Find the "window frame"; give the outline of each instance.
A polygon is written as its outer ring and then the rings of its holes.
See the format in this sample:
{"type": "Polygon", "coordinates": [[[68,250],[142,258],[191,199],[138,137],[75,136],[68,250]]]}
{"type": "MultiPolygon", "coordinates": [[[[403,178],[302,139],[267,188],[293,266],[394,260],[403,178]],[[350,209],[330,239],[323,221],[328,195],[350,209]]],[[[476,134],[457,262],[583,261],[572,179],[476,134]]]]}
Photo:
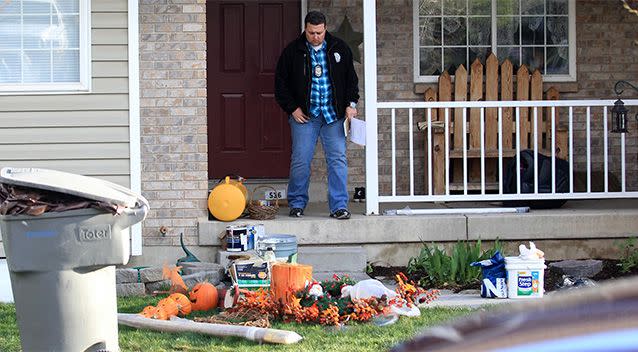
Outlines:
{"type": "Polygon", "coordinates": [[[0,83],[0,95],[24,95],[47,94],[60,94],[87,93],[91,91],[91,15],[90,0],[79,0],[79,82],[61,83],[48,82],[44,83],[0,83]]]}
{"type": "MultiPolygon", "coordinates": [[[[576,54],[576,7],[575,0],[568,0],[568,30],[569,70],[569,74],[543,74],[543,80],[546,82],[577,82],[576,54]]],[[[414,83],[437,83],[439,75],[420,75],[420,35],[419,0],[413,0],[413,77],[414,83]]],[[[498,56],[497,45],[497,15],[496,0],[491,0],[492,4],[490,17],[492,22],[491,27],[491,51],[498,56]]],[[[546,48],[548,44],[543,44],[542,47],[546,48]]],[[[447,17],[441,14],[441,18],[447,17]]],[[[522,48],[524,46],[518,45],[522,48]]]]}

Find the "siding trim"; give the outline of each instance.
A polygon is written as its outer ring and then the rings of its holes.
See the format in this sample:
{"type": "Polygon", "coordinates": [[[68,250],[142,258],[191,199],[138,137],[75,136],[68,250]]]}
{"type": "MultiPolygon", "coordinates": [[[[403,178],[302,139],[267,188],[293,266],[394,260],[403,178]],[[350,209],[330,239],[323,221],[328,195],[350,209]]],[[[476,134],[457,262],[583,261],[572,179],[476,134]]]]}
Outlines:
{"type": "MultiPolygon", "coordinates": [[[[127,1],[128,5],[128,56],[129,90],[129,112],[130,154],[130,185],[132,191],[141,194],[141,166],[140,123],[139,62],[139,25],[138,21],[139,11],[138,1],[127,1]]],[[[140,223],[131,227],[131,255],[142,255],[142,228],[140,223]]]]}

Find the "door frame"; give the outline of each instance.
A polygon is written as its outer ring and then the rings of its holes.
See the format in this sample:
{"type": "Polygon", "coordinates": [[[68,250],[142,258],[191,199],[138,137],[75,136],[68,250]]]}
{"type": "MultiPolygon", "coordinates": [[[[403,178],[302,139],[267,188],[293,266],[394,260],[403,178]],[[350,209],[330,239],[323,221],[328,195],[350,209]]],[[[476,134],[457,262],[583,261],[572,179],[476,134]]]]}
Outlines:
{"type": "MultiPolygon", "coordinates": [[[[300,33],[305,29],[304,20],[308,12],[308,0],[300,0],[300,33]]],[[[274,179],[262,179],[271,182],[284,181],[288,182],[288,178],[278,178],[274,179]]],[[[217,181],[216,179],[212,179],[209,174],[207,177],[208,178],[209,188],[210,188],[212,182],[216,183],[217,181]]],[[[207,160],[210,160],[208,155],[209,151],[206,152],[207,158],[206,156],[207,160]]],[[[208,86],[206,86],[207,95],[208,97],[208,86]]],[[[210,170],[210,165],[207,165],[207,169],[210,170]]],[[[255,178],[250,180],[263,180],[255,178]]],[[[208,137],[208,130],[207,132],[207,139],[208,137]]],[[[208,111],[208,106],[207,109],[208,111]]],[[[208,112],[207,115],[208,117],[208,112]]],[[[208,170],[207,173],[208,175],[208,170]]]]}

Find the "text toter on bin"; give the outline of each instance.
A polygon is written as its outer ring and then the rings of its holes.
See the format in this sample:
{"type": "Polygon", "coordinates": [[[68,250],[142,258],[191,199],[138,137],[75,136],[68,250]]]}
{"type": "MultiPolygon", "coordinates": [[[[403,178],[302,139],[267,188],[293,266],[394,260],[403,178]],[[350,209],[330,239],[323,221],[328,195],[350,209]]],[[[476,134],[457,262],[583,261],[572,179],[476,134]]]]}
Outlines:
{"type": "Polygon", "coordinates": [[[26,351],[119,351],[115,278],[115,265],[127,264],[130,256],[130,237],[128,228],[144,219],[149,209],[147,200],[122,186],[94,178],[46,169],[4,167],[0,172],[0,226],[11,282],[22,348],[26,351]]]}

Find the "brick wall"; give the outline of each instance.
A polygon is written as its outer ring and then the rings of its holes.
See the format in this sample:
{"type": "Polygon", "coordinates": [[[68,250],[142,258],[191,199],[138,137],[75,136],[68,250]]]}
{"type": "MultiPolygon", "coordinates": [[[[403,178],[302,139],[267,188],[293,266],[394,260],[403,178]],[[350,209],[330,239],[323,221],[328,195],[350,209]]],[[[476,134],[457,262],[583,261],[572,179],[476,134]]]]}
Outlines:
{"type": "Polygon", "coordinates": [[[206,217],[207,175],[206,61],[205,0],[168,1],[164,0],[141,0],[139,5],[140,43],[140,56],[142,187],[143,194],[150,202],[151,210],[144,224],[144,245],[179,245],[179,233],[184,233],[185,242],[192,245],[197,243],[197,218],[206,217]],[[163,225],[169,230],[165,236],[158,231],[163,225]]]}
{"type": "MultiPolygon", "coordinates": [[[[562,94],[563,99],[616,99],[612,88],[617,81],[622,79],[638,84],[638,47],[634,42],[638,37],[638,17],[625,10],[620,2],[600,0],[577,0],[577,60],[578,78],[576,91],[562,94]]],[[[629,121],[629,129],[632,133],[626,135],[626,164],[627,183],[634,191],[638,186],[638,151],[636,134],[638,127],[633,117],[637,112],[634,106],[629,121]]],[[[584,119],[581,115],[576,121],[575,136],[580,142],[574,152],[579,156],[575,160],[582,170],[586,161],[585,141],[586,136],[584,119]]],[[[617,175],[620,171],[620,158],[619,135],[611,135],[609,153],[612,164],[610,170],[617,175]]],[[[603,153],[601,144],[592,146],[592,160],[598,169],[602,168],[603,153]]],[[[601,112],[599,110],[591,121],[597,121],[591,132],[592,139],[602,136],[601,112]]],[[[638,99],[638,92],[627,89],[622,98],[638,99]]]]}

